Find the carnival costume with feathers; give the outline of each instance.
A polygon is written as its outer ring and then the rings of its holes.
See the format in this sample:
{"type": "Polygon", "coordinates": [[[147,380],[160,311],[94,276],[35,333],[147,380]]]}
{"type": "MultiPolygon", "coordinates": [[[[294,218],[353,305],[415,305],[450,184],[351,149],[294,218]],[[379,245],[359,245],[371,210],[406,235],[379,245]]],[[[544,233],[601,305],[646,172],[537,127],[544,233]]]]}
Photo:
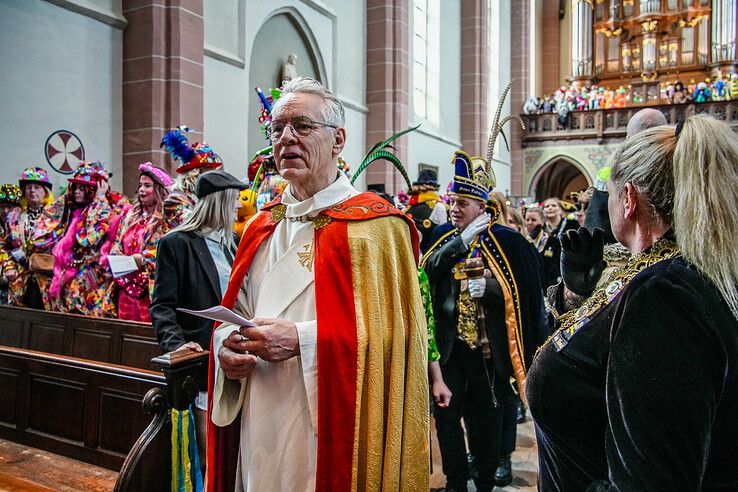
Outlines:
{"type": "Polygon", "coordinates": [[[204,172],[221,168],[223,164],[221,159],[206,142],[191,144],[185,133],[193,131],[184,124],[166,133],[162,139],[160,147],[165,147],[175,161],[182,162],[176,170],[179,175],[172,187],[170,193],[164,202],[163,215],[166,231],[172,230],[186,220],[197,202],[194,190],[197,177],[204,172]]]}
{"type": "Polygon", "coordinates": [[[40,219],[38,227],[45,235],[46,242],[53,243],[54,266],[53,279],[48,292],[53,308],[58,311],[83,314],[90,316],[102,316],[102,303],[107,284],[112,279],[108,269],[100,263],[101,250],[108,233],[113,205],[125,200],[117,196],[112,201],[108,194],[100,196],[95,192],[99,182],[108,180],[110,174],[101,163],[82,161],[69,180],[70,184],[82,185],[88,195],[92,195],[91,201],[82,206],[77,205],[74,198],[74,187],[69,186],[63,198],[64,208],[61,219],[58,223],[45,222],[46,215],[40,219]]]}

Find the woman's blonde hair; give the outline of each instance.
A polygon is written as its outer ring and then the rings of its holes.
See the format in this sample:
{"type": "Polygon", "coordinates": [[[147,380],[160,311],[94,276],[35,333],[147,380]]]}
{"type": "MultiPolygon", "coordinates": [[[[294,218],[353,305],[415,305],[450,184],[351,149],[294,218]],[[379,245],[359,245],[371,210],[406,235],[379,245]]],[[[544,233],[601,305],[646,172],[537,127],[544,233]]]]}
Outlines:
{"type": "Polygon", "coordinates": [[[674,127],[666,126],[651,128],[629,138],[615,154],[610,178],[619,190],[628,181],[647,200],[653,219],[673,228],[683,256],[715,284],[725,299],[734,316],[738,319],[738,252],[733,239],[738,236],[738,216],[732,210],[738,200],[738,138],[727,124],[705,115],[697,115],[687,119],[678,136],[674,127]]]}
{"type": "Polygon", "coordinates": [[[235,220],[236,201],[240,198],[240,190],[233,188],[223,190],[209,194],[199,199],[192,212],[184,222],[170,232],[180,231],[184,232],[193,231],[203,236],[215,231],[223,231],[225,244],[232,250],[236,250],[232,230],[235,220]]]}
{"type": "MultiPolygon", "coordinates": [[[[514,207],[510,207],[508,210],[508,215],[512,217],[517,224],[517,229],[526,239],[530,239],[525,221],[521,213],[518,209],[514,207]]],[[[509,224],[510,227],[513,227],[512,224],[509,224]]]]}
{"type": "Polygon", "coordinates": [[[200,175],[212,169],[200,167],[189,170],[183,174],[177,175],[171,188],[171,192],[183,192],[191,195],[195,194],[196,183],[200,175]]]}
{"type": "Polygon", "coordinates": [[[500,213],[495,222],[506,226],[508,225],[507,218],[508,209],[507,204],[507,200],[506,196],[502,193],[498,191],[494,191],[489,194],[488,203],[495,204],[499,207],[500,213]]]}

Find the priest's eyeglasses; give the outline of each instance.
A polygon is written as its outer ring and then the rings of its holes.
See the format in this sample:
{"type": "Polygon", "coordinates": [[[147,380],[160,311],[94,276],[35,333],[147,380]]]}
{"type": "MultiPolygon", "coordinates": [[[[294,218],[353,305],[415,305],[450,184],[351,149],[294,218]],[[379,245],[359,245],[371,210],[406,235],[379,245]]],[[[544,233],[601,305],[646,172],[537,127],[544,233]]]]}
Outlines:
{"type": "Polygon", "coordinates": [[[306,137],[312,133],[317,127],[328,127],[336,129],[338,126],[322,122],[317,122],[306,116],[299,116],[287,121],[279,120],[273,120],[269,130],[269,138],[273,141],[281,138],[288,124],[292,128],[293,134],[302,137],[306,137]]]}

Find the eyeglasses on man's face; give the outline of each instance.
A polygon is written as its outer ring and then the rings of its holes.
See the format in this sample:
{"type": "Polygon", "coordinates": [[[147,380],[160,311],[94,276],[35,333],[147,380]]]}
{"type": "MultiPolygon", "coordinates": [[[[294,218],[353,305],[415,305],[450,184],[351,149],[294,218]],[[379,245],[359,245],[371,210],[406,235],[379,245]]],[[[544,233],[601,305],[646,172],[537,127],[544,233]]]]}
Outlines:
{"type": "Polygon", "coordinates": [[[300,137],[306,137],[312,133],[316,128],[323,127],[338,128],[338,126],[322,122],[317,122],[306,116],[298,116],[300,117],[295,117],[290,120],[281,120],[277,119],[272,121],[269,132],[269,138],[273,141],[280,138],[288,125],[292,128],[294,134],[300,137]]]}

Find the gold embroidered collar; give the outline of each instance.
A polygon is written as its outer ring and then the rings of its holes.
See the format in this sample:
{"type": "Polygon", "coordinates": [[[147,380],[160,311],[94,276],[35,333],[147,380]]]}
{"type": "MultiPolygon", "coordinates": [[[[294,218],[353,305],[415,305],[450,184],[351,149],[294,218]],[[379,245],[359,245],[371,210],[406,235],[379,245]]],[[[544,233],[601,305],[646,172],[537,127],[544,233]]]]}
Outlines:
{"type": "MultiPolygon", "coordinates": [[[[291,217],[288,219],[292,222],[312,222],[315,229],[319,229],[331,222],[331,218],[322,214],[318,214],[314,216],[305,215],[297,217],[291,217]]],[[[287,206],[281,203],[269,209],[274,223],[278,223],[286,217],[287,206]]]]}
{"type": "Polygon", "coordinates": [[[573,309],[565,313],[559,318],[560,328],[550,336],[538,351],[542,350],[549,342],[554,344],[557,352],[563,349],[572,337],[602,309],[613,302],[636,275],[646,268],[665,260],[673,258],[680,255],[679,246],[674,242],[667,239],[660,239],[647,251],[632,257],[626,266],[616,273],[610,283],[596,291],[577,309],[573,309]]]}

